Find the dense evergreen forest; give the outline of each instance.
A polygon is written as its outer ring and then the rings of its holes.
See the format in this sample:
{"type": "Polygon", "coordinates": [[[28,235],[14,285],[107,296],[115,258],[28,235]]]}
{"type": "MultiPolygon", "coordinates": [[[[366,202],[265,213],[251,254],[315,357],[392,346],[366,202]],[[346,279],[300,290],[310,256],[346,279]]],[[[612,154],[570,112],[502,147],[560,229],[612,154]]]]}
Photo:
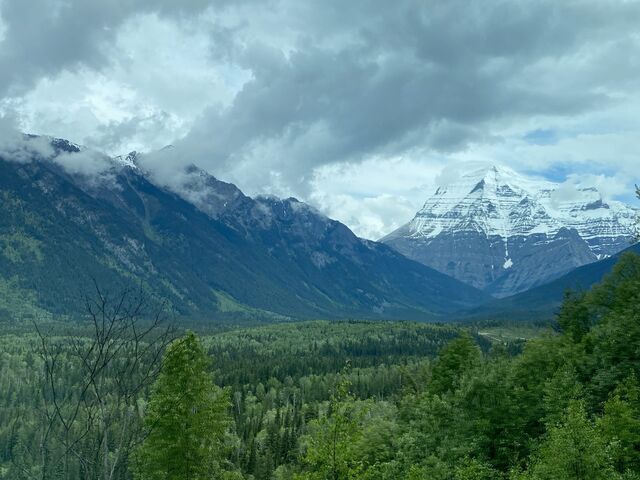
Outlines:
{"type": "Polygon", "coordinates": [[[96,302],[86,323],[67,330],[39,327],[37,331],[15,331],[0,337],[0,478],[14,480],[137,479],[141,480],[198,479],[433,479],[437,480],[528,479],[640,479],[640,257],[629,253],[600,285],[585,293],[567,295],[553,328],[531,340],[487,334],[477,327],[379,322],[314,322],[284,324],[197,334],[174,330],[144,316],[135,303],[127,308],[96,302]]]}

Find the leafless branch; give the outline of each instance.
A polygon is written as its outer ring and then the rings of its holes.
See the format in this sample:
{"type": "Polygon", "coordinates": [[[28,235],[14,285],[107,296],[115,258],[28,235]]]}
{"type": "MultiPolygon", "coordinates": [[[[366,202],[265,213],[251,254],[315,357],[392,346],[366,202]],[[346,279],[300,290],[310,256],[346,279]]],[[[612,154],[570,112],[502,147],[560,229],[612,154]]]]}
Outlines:
{"type": "Polygon", "coordinates": [[[175,339],[176,329],[165,321],[166,301],[150,312],[152,305],[142,288],[136,289],[127,288],[118,295],[112,296],[102,290],[97,281],[93,280],[93,294],[84,296],[83,303],[91,334],[86,337],[65,337],[55,338],[44,333],[40,326],[35,323],[35,329],[39,342],[39,351],[43,364],[42,394],[44,402],[42,413],[47,442],[53,431],[62,446],[50,468],[64,467],[65,477],[69,471],[69,463],[73,458],[89,477],[112,480],[124,459],[128,458],[136,444],[145,436],[142,421],[132,416],[139,398],[153,383],[159,373],[164,350],[175,339]]]}

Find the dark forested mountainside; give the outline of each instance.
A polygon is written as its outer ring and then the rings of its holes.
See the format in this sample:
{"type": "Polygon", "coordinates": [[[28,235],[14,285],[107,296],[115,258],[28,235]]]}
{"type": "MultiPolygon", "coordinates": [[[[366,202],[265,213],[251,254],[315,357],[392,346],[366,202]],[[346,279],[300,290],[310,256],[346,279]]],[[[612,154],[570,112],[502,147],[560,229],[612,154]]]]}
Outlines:
{"type": "MultiPolygon", "coordinates": [[[[137,166],[115,162],[98,178],[69,173],[56,162],[38,157],[22,163],[0,158],[0,293],[0,314],[3,319],[78,313],[81,306],[77,300],[94,278],[107,290],[126,284],[142,284],[144,289],[167,301],[177,316],[196,318],[243,318],[269,320],[292,318],[430,318],[484,302],[487,297],[479,291],[402,256],[383,244],[358,239],[344,224],[330,220],[296,199],[248,198],[231,185],[220,182],[198,170],[186,170],[200,180],[198,195],[178,194],[156,184],[137,166]],[[229,188],[236,201],[220,202],[220,196],[229,195],[229,188]]],[[[77,153],[78,148],[64,141],[55,141],[57,152],[77,153]]]]}
{"type": "Polygon", "coordinates": [[[569,291],[578,292],[585,292],[598,283],[612,270],[621,257],[627,254],[640,254],[640,244],[636,244],[613,256],[578,268],[554,281],[513,296],[489,302],[481,307],[472,309],[464,315],[466,319],[485,319],[492,318],[496,319],[549,320],[554,317],[562,303],[564,297],[569,291]]]}
{"type": "MultiPolygon", "coordinates": [[[[117,402],[122,383],[114,376],[128,356],[115,356],[98,385],[112,387],[113,396],[103,398],[99,410],[81,410],[94,416],[76,417],[68,434],[57,418],[51,423],[46,414],[51,404],[51,390],[43,387],[47,355],[31,335],[0,337],[0,477],[13,480],[95,478],[85,472],[102,474],[107,466],[114,480],[172,478],[170,470],[195,471],[203,478],[270,480],[417,479],[455,480],[634,479],[640,475],[640,255],[626,254],[604,280],[587,293],[566,298],[557,320],[557,332],[513,346],[487,340],[455,327],[405,323],[317,322],[229,331],[196,339],[193,333],[175,341],[165,354],[165,362],[153,387],[141,389],[132,409],[123,411],[117,402]],[[177,446],[190,453],[191,463],[166,461],[166,456],[154,456],[155,446],[164,449],[177,446]],[[132,440],[128,449],[104,438],[120,438],[125,431],[132,440]],[[167,412],[161,426],[154,428],[158,412],[167,412]],[[114,419],[105,431],[103,418],[114,419]],[[199,380],[188,383],[190,374],[199,380]]],[[[59,346],[57,357],[65,373],[53,384],[72,406],[83,378],[76,354],[93,336],[83,337],[55,336],[44,343],[59,346]]]]}

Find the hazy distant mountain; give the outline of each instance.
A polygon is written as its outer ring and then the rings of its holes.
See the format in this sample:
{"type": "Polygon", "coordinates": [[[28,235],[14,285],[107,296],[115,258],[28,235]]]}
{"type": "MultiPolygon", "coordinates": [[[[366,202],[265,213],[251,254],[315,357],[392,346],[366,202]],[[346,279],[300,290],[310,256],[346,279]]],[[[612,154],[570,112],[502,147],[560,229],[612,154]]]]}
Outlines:
{"type": "MultiPolygon", "coordinates": [[[[139,168],[136,154],[109,160],[109,167],[98,176],[88,175],[82,165],[64,169],[59,162],[35,154],[29,161],[0,158],[0,294],[0,318],[49,312],[73,313],[78,307],[77,294],[87,290],[90,277],[96,278],[105,288],[115,290],[127,284],[140,282],[146,289],[168,300],[178,315],[203,319],[212,317],[251,318],[311,317],[428,318],[480,303],[488,298],[481,292],[403,256],[384,244],[358,239],[345,225],[327,218],[296,199],[249,198],[233,185],[221,182],[195,167],[186,168],[180,188],[169,189],[153,181],[153,176],[139,168]]],[[[77,153],[80,148],[68,142],[54,139],[54,156],[77,153]]]]}
{"type": "Polygon", "coordinates": [[[552,280],[575,268],[615,254],[630,245],[637,210],[619,202],[604,202],[596,188],[567,189],[555,183],[527,178],[507,168],[491,166],[468,172],[452,183],[439,187],[410,222],[380,240],[407,256],[498,297],[503,297],[524,291],[552,280]]]}

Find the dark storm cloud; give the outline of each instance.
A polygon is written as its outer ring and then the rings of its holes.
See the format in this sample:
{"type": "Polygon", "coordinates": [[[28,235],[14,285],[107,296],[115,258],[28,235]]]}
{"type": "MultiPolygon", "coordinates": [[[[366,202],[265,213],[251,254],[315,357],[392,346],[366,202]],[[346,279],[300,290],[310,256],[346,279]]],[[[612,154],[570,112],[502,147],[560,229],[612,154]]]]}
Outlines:
{"type": "Polygon", "coordinates": [[[252,19],[238,30],[244,44],[232,50],[232,60],[254,73],[228,109],[209,108],[185,139],[177,144],[186,157],[195,158],[222,173],[245,162],[247,169],[274,169],[298,179],[315,166],[336,161],[359,160],[370,154],[394,154],[416,144],[445,152],[464,148],[471,142],[497,141],[491,130],[492,122],[511,121],[535,115],[570,116],[607,106],[639,57],[635,50],[619,58],[618,70],[598,74],[597,57],[590,57],[590,51],[610,42],[638,46],[633,36],[640,21],[639,2],[505,1],[406,1],[392,2],[331,2],[302,6],[297,2],[278,3],[284,34],[295,40],[286,46],[252,37],[252,19]],[[535,68],[546,62],[544,70],[535,68]]]}
{"type": "MultiPolygon", "coordinates": [[[[393,155],[415,149],[446,155],[479,144],[501,143],[504,127],[538,116],[561,119],[601,110],[637,91],[640,75],[640,52],[637,27],[640,23],[639,1],[587,0],[482,0],[397,0],[329,0],[315,3],[296,0],[251,1],[163,0],[0,0],[0,10],[6,30],[0,46],[0,94],[18,96],[44,77],[52,77],[62,71],[97,70],[106,73],[119,54],[113,46],[119,27],[137,15],[152,13],[187,24],[192,20],[209,35],[211,70],[230,65],[249,74],[226,105],[209,105],[197,119],[188,119],[192,130],[182,139],[165,139],[177,147],[158,156],[156,162],[197,163],[224,177],[232,173],[253,191],[277,179],[302,192],[318,166],[393,155]]],[[[107,148],[118,144],[118,137],[139,138],[138,131],[156,128],[165,133],[169,115],[141,113],[100,126],[88,139],[93,146],[107,148]]]]}

